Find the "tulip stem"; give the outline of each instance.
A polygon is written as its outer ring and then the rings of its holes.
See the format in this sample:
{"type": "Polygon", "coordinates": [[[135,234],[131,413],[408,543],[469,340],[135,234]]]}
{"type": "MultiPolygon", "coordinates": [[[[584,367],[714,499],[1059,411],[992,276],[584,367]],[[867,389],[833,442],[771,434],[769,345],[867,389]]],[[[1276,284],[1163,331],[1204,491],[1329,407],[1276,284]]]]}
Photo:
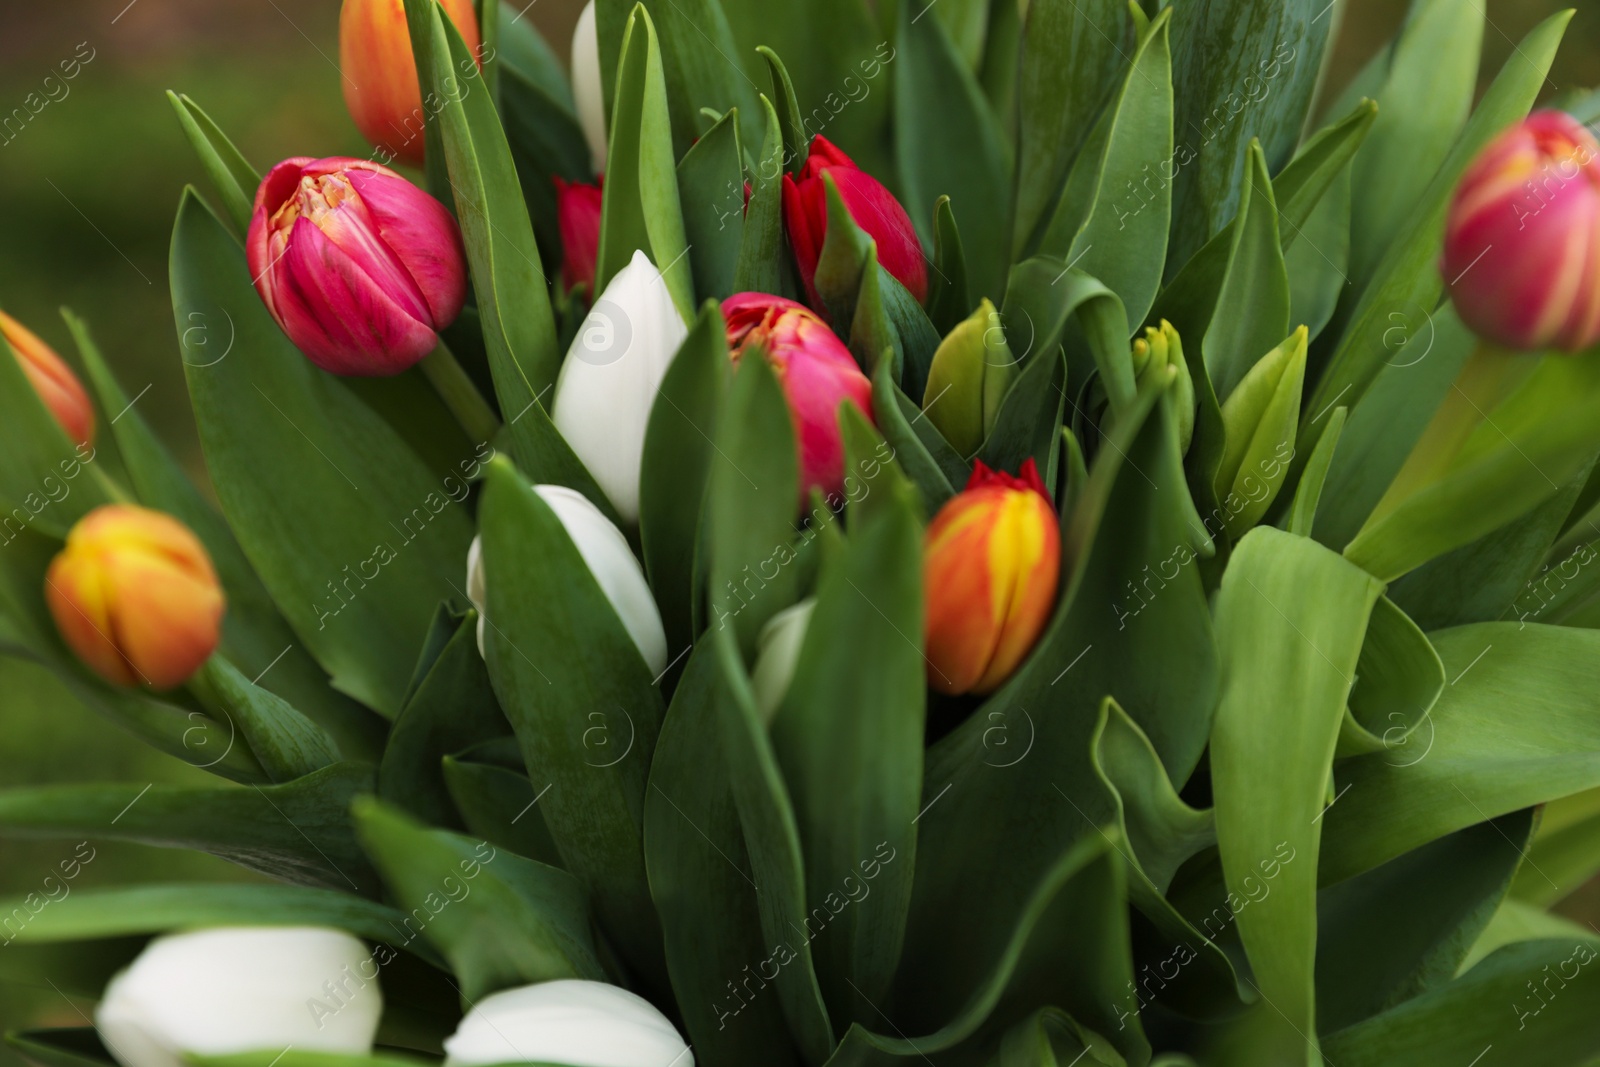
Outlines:
{"type": "Polygon", "coordinates": [[[492,409],[446,345],[442,342],[418,364],[422,371],[468,436],[476,442],[490,442],[499,431],[502,425],[492,409]]]}

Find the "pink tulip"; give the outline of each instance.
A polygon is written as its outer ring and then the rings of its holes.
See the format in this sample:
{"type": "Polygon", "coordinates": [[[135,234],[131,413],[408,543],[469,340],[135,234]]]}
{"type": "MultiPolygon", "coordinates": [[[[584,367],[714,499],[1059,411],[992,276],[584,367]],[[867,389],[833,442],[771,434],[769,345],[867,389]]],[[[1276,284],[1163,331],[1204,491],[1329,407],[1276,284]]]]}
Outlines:
{"type": "Polygon", "coordinates": [[[557,217],[563,252],[562,286],[567,293],[581,286],[592,294],[598,249],[603,198],[602,178],[592,185],[565,181],[558,177],[554,181],[557,191],[557,217]]]}
{"type": "Polygon", "coordinates": [[[871,421],[871,385],[844,344],[814,312],[791,300],[763,293],[749,292],[731,295],[722,305],[730,348],[736,362],[751,345],[763,349],[785,392],[797,441],[803,495],[814,487],[829,495],[840,492],[844,479],[844,449],[838,418],[841,401],[850,401],[871,421]]]}
{"type": "Polygon", "coordinates": [[[812,306],[820,311],[824,307],[813,282],[827,230],[827,199],[823,176],[831,177],[852,219],[876,242],[879,264],[906,287],[920,304],[927,298],[927,270],[921,246],[909,216],[892,194],[823,136],[817,134],[812,142],[807,160],[798,180],[786,174],[783,180],[782,196],[785,222],[801,276],[812,306]]]}
{"type": "Polygon", "coordinates": [[[1467,170],[1456,191],[1448,219],[1441,269],[1458,315],[1479,335],[1510,348],[1581,350],[1600,340],[1600,145],[1586,128],[1564,112],[1539,110],[1492,141],[1467,170]]]}
{"type": "Polygon", "coordinates": [[[299,156],[280,163],[269,172],[258,189],[246,246],[252,280],[270,312],[297,347],[320,368],[341,375],[383,376],[399,373],[425,357],[438,343],[437,333],[455,319],[466,298],[466,270],[460,229],[444,206],[391,170],[368,161],[337,157],[316,160],[299,156]]]}

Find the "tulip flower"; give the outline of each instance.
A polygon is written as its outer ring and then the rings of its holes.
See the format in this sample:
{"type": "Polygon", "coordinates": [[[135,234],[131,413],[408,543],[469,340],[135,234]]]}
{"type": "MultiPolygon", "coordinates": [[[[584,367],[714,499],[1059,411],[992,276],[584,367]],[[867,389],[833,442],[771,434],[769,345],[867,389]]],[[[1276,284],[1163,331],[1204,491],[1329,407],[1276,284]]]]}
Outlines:
{"type": "Polygon", "coordinates": [[[578,118],[591,152],[592,161],[596,174],[605,170],[608,149],[607,130],[607,114],[605,108],[594,0],[588,0],[581,12],[575,28],[571,48],[571,73],[574,99],[578,118]]]}
{"type": "Polygon", "coordinates": [[[660,384],[688,331],[658,270],[643,252],[635,252],[632,261],[612,278],[591,308],[570,347],[555,384],[551,419],[625,522],[636,523],[639,515],[639,480],[647,422],[660,384]]]}
{"type": "Polygon", "coordinates": [[[997,421],[1000,407],[1016,377],[1017,366],[994,306],[985,298],[973,315],[956,326],[936,350],[930,369],[922,406],[932,424],[963,457],[976,453],[997,421]]]}
{"type": "Polygon", "coordinates": [[[924,543],[924,580],[926,603],[925,650],[931,687],[946,694],[987,694],[998,688],[1017,668],[1043,631],[1055,601],[1060,562],[1060,535],[1057,517],[1032,459],[1025,461],[1018,477],[995,471],[978,462],[965,489],[942,507],[926,531],[924,543]]]}
{"type": "Polygon", "coordinates": [[[299,156],[276,165],[260,184],[246,244],[247,259],[254,284],[270,312],[294,344],[318,366],[335,374],[371,376],[396,375],[425,357],[438,343],[438,332],[454,321],[466,298],[466,267],[460,230],[443,205],[391,170],[364,160],[336,157],[317,160],[299,156]]]}
{"type": "Polygon", "coordinates": [[[96,1010],[95,1024],[107,1049],[122,1067],[185,1067],[188,1055],[213,1056],[264,1050],[276,1053],[291,1047],[299,1051],[368,1055],[371,1051],[383,1004],[374,957],[357,938],[338,930],[319,927],[234,927],[198,930],[161,937],[150,942],[131,965],[111,979],[96,1010]]]}
{"type": "Polygon", "coordinates": [[[1457,313],[1478,335],[1509,348],[1582,350],[1600,340],[1600,144],[1582,124],[1563,112],[1547,110],[1536,112],[1492,141],[1465,171],[1449,210],[1441,269],[1457,313]]]}
{"type": "Polygon", "coordinates": [[[80,381],[56,352],[38,337],[4,312],[0,310],[0,333],[15,355],[26,378],[73,443],[83,445],[92,443],[95,428],[93,407],[80,381]]]}
{"type": "MultiPolygon", "coordinates": [[[[572,489],[554,485],[534,485],[534,490],[555,514],[635,644],[652,675],[659,675],[667,665],[667,646],[663,623],[642,569],[621,531],[587,498],[572,489]]],[[[482,559],[481,536],[474,539],[468,554],[467,595],[479,612],[478,639],[480,655],[484,650],[487,595],[486,576],[482,559]]]]}
{"type": "Polygon", "coordinates": [[[479,1000],[444,1044],[446,1067],[487,1067],[514,1062],[562,1064],[574,1067],[694,1067],[694,1057],[670,1021],[645,999],[619,987],[596,981],[565,979],[504,990],[479,1000]]]}
{"type": "Polygon", "coordinates": [[[557,210],[559,230],[563,249],[562,284],[565,291],[570,292],[581,286],[592,294],[599,240],[603,195],[601,183],[592,185],[565,181],[558,177],[554,179],[557,191],[557,210]]]}
{"type": "Polygon", "coordinates": [[[131,505],[111,504],[94,509],[71,527],[63,550],[55,557],[46,573],[46,602],[65,642],[94,672],[115,685],[170,689],[187,680],[207,659],[218,644],[225,599],[205,547],[189,529],[167,514],[131,505]]]}
{"type": "Polygon", "coordinates": [[[813,307],[820,310],[823,306],[813,281],[827,232],[827,201],[823,175],[830,176],[853,220],[876,242],[879,264],[910,291],[919,303],[927,296],[927,271],[921,245],[907,212],[888,190],[820,134],[811,143],[809,155],[798,179],[786,174],[783,180],[782,197],[785,222],[802,279],[813,307]]]}
{"type": "MultiPolygon", "coordinates": [[[[344,0],[340,16],[339,42],[341,78],[346,106],[359,131],[375,146],[405,162],[419,166],[424,162],[424,126],[434,115],[425,114],[417,70],[413,55],[403,0],[344,0]]],[[[479,57],[480,33],[471,0],[439,0],[473,57],[479,57]]]]}
{"type": "Polygon", "coordinates": [[[816,603],[816,598],[808,598],[774,615],[765,623],[758,636],[757,656],[751,679],[758,708],[764,721],[770,725],[791,685],[804,641],[816,603]]]}
{"type": "Polygon", "coordinates": [[[844,449],[838,418],[840,403],[852,402],[872,422],[871,384],[847,348],[816,313],[793,301],[763,293],[738,293],[723,302],[729,346],[735,362],[751,347],[761,347],[781,384],[788,403],[798,448],[802,500],[816,487],[826,495],[839,492],[844,484],[844,449]]]}

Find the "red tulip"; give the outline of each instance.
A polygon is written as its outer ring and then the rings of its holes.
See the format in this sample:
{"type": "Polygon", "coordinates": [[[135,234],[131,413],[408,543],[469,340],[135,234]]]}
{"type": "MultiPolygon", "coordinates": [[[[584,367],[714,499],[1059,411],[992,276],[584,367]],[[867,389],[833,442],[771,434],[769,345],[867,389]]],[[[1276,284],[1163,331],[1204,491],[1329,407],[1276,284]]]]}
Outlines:
{"type": "Polygon", "coordinates": [[[821,311],[823,305],[813,283],[827,228],[827,197],[822,175],[830,176],[853,220],[876,242],[879,264],[906,287],[920,303],[927,296],[927,271],[921,245],[908,214],[889,191],[820,134],[812,140],[809,155],[798,180],[785,174],[782,189],[785,223],[811,305],[821,311]]]}
{"type": "Polygon", "coordinates": [[[845,456],[838,415],[841,402],[850,401],[871,421],[871,385],[846,347],[816,313],[793,301],[763,293],[748,292],[732,295],[722,305],[730,348],[735,361],[752,345],[762,348],[782,385],[788,404],[798,446],[802,497],[814,487],[829,495],[843,488],[845,456]]]}
{"type": "Polygon", "coordinates": [[[280,163],[269,172],[259,187],[246,245],[247,257],[255,288],[285,333],[315,364],[335,374],[373,376],[398,374],[426,356],[438,344],[437,332],[453,322],[466,298],[466,268],[460,230],[444,206],[390,169],[363,160],[335,157],[317,160],[299,156],[280,163]]]}
{"type": "Polygon", "coordinates": [[[562,284],[565,291],[570,292],[580,286],[593,293],[595,270],[599,240],[603,197],[602,178],[592,185],[565,181],[557,176],[554,180],[557,191],[558,224],[563,249],[562,284]]]}
{"type": "MultiPolygon", "coordinates": [[[[424,160],[424,123],[434,115],[424,113],[422,96],[402,0],[344,0],[340,16],[340,62],[343,92],[348,111],[363,135],[374,145],[405,162],[420,166],[424,160]]],[[[439,0],[473,57],[479,57],[480,36],[472,0],[439,0]]]]}
{"type": "Polygon", "coordinates": [[[1055,600],[1060,564],[1059,522],[1032,459],[1024,462],[1020,477],[992,471],[979,461],[965,489],[942,507],[926,531],[924,544],[925,642],[930,686],[946,694],[989,694],[1009,678],[1035,644],[1048,621],[1055,600]]]}
{"type": "Polygon", "coordinates": [[[1479,335],[1510,348],[1581,350],[1600,340],[1600,145],[1587,129],[1566,113],[1549,110],[1536,112],[1492,141],[1469,167],[1457,189],[1449,213],[1441,269],[1458,315],[1479,335]]]}
{"type": "Polygon", "coordinates": [[[65,548],[54,558],[46,574],[46,601],[63,639],[92,670],[113,684],[131,687],[140,683],[162,690],[182,684],[203,664],[218,644],[225,597],[202,542],[185,526],[164,513],[135,506],[113,504],[94,509],[69,531],[65,548]]]}
{"type": "Polygon", "coordinates": [[[91,444],[95,428],[93,407],[80,381],[55,351],[38,337],[4,312],[0,312],[0,333],[16,355],[24,375],[71,440],[77,444],[91,444]]]}

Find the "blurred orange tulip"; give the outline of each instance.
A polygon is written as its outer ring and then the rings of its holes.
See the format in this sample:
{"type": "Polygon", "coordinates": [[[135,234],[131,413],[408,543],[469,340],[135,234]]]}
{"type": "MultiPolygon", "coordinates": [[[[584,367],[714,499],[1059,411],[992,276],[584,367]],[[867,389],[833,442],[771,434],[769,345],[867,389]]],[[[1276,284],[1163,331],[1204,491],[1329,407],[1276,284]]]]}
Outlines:
{"type": "Polygon", "coordinates": [[[23,372],[74,444],[92,444],[95,427],[93,407],[80,381],[55,351],[34,334],[4,312],[0,312],[0,332],[16,354],[23,372]]]}
{"type": "MultiPolygon", "coordinates": [[[[390,153],[391,158],[378,161],[387,164],[395,159],[421,166],[425,155],[423,130],[426,122],[435,116],[425,113],[402,0],[344,0],[340,18],[340,64],[345,101],[350,114],[360,131],[373,145],[390,153]]],[[[468,49],[481,65],[479,29],[471,0],[439,0],[460,35],[468,49]]],[[[455,72],[458,78],[469,72],[455,72]]]]}

